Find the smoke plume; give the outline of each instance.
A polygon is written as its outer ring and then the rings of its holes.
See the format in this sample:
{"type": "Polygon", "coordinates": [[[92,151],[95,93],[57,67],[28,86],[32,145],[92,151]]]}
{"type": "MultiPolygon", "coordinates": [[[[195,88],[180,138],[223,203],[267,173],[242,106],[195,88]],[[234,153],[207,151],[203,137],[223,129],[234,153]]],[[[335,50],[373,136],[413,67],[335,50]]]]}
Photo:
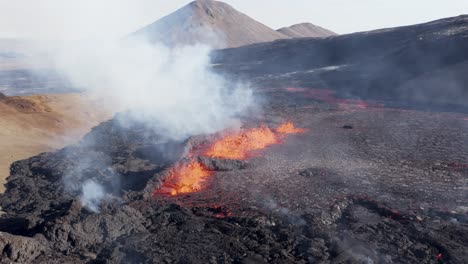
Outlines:
{"type": "Polygon", "coordinates": [[[96,94],[112,104],[117,110],[131,110],[131,118],[149,123],[162,134],[172,139],[183,139],[191,135],[206,133],[211,133],[230,126],[236,125],[238,116],[247,109],[252,101],[251,90],[245,85],[237,83],[231,83],[210,70],[209,46],[197,45],[171,48],[161,44],[151,44],[146,42],[144,38],[114,41],[89,42],[62,48],[57,56],[57,69],[77,87],[96,94]]]}
{"type": "MultiPolygon", "coordinates": [[[[54,54],[56,71],[65,77],[73,86],[100,98],[116,112],[127,112],[117,119],[130,127],[135,120],[144,123],[167,140],[183,140],[190,136],[211,133],[230,127],[240,126],[239,118],[251,105],[253,98],[249,86],[242,83],[234,83],[211,71],[210,56],[210,47],[200,44],[171,47],[161,44],[148,42],[143,37],[114,40],[85,41],[63,46],[54,54]]],[[[82,205],[94,212],[99,212],[99,202],[107,196],[106,189],[95,181],[80,176],[76,178],[64,177],[65,186],[73,184],[73,190],[81,190],[80,198],[82,205]]]]}
{"type": "Polygon", "coordinates": [[[82,190],[82,194],[80,198],[81,204],[93,212],[97,213],[101,210],[99,210],[99,205],[102,199],[104,198],[105,194],[104,188],[99,184],[92,180],[88,180],[83,183],[82,190]]]}

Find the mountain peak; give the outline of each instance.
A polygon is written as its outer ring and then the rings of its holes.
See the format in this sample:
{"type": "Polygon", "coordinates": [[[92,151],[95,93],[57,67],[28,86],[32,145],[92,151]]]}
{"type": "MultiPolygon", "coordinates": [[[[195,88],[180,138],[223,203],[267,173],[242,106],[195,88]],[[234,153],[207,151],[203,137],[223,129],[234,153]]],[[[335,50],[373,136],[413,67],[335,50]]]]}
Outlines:
{"type": "Polygon", "coordinates": [[[313,24],[311,23],[305,22],[307,23],[301,23],[293,25],[289,27],[285,27],[277,30],[279,32],[291,38],[314,37],[326,37],[339,35],[329,30],[313,24]]]}
{"type": "Polygon", "coordinates": [[[217,19],[222,20],[224,15],[228,14],[241,13],[228,4],[220,1],[208,0],[197,0],[188,4],[185,8],[190,9],[193,15],[199,19],[207,19],[212,20],[217,19]]]}
{"type": "Polygon", "coordinates": [[[168,45],[182,45],[200,43],[208,44],[216,48],[236,47],[261,42],[267,42],[288,37],[247,16],[224,2],[211,0],[197,0],[168,15],[140,30],[134,34],[143,36],[154,42],[162,42],[168,45]]]}
{"type": "Polygon", "coordinates": [[[207,8],[217,6],[227,6],[231,7],[228,4],[220,1],[210,0],[196,0],[192,2],[187,5],[196,8],[207,8]]]}

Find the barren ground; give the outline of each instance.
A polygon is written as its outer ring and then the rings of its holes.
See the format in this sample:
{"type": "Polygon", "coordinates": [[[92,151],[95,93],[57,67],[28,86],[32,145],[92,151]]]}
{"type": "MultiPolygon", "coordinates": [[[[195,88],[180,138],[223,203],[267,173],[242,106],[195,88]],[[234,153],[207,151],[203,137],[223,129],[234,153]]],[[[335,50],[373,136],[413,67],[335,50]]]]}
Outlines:
{"type": "Polygon", "coordinates": [[[19,97],[9,97],[5,99],[0,99],[0,189],[3,193],[5,180],[9,173],[9,166],[14,161],[24,159],[38,154],[42,152],[54,150],[76,142],[82,136],[90,130],[89,129],[112,116],[104,110],[103,104],[96,101],[87,96],[78,94],[51,94],[49,95],[39,95],[19,97]]]}
{"type": "Polygon", "coordinates": [[[80,144],[51,153],[45,153],[13,164],[6,192],[0,198],[0,203],[5,213],[0,219],[2,257],[7,261],[43,263],[58,263],[58,259],[74,263],[358,263],[467,263],[466,249],[468,245],[467,202],[468,116],[464,114],[418,111],[367,106],[366,102],[325,98],[333,103],[304,97],[300,89],[290,89],[285,92],[274,90],[263,94],[270,99],[262,114],[244,119],[244,125],[248,127],[264,124],[272,128],[289,119],[308,131],[284,138],[281,144],[272,145],[248,160],[219,160],[203,157],[203,145],[214,139],[212,135],[202,135],[183,142],[165,141],[144,124],[122,125],[117,118],[94,128],[80,144]],[[168,172],[175,163],[184,161],[186,148],[214,174],[198,192],[171,196],[155,193],[167,179],[168,172]],[[82,183],[90,180],[100,183],[108,192],[97,215],[81,205],[82,183]]]}

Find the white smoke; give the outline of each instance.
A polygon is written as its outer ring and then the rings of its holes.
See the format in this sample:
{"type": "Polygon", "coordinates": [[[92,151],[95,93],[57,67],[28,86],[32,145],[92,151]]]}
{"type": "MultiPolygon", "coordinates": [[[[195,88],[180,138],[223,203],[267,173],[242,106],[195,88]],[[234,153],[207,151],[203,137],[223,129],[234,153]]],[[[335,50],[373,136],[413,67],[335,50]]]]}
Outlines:
{"type": "MultiPolygon", "coordinates": [[[[245,84],[232,82],[213,72],[210,60],[210,47],[200,44],[184,46],[177,45],[169,47],[163,44],[149,43],[150,36],[141,35],[116,39],[106,39],[106,32],[102,32],[102,39],[87,39],[79,41],[62,39],[54,41],[50,47],[46,41],[37,45],[52,63],[54,70],[62,76],[73,86],[93,95],[93,98],[100,98],[106,109],[116,112],[128,112],[118,120],[132,125],[133,121],[143,122],[167,139],[176,140],[183,140],[192,135],[213,133],[229,127],[236,127],[240,125],[239,119],[252,104],[253,98],[251,89],[245,84]],[[61,47],[54,48],[56,44],[61,47]]],[[[94,167],[88,164],[99,161],[83,159],[77,161],[74,171],[63,177],[65,188],[70,192],[79,194],[82,205],[94,212],[99,212],[99,204],[111,191],[96,182],[84,176],[85,172],[82,168],[94,167]]],[[[69,32],[82,29],[80,22],[63,30],[69,32]]],[[[54,14],[55,7],[48,7],[40,10],[54,14]]],[[[94,9],[94,1],[82,5],[94,9]]],[[[207,31],[207,38],[212,40],[212,32],[207,31]]],[[[124,15],[121,20],[129,20],[124,15]]],[[[111,164],[102,164],[104,168],[111,164]]],[[[118,176],[114,175],[117,182],[118,176]]]]}
{"type": "Polygon", "coordinates": [[[87,208],[91,211],[97,213],[99,213],[99,207],[101,202],[104,198],[106,194],[105,193],[104,188],[99,184],[92,180],[88,180],[83,183],[81,192],[80,201],[82,205],[83,206],[87,208]]]}
{"type": "Polygon", "coordinates": [[[301,217],[300,216],[295,214],[289,209],[278,204],[273,198],[268,195],[263,195],[264,203],[265,206],[273,212],[277,213],[286,217],[286,218],[291,224],[296,225],[305,225],[307,224],[305,220],[301,217]]]}
{"type": "MultiPolygon", "coordinates": [[[[147,43],[143,38],[116,40],[75,42],[71,45],[64,46],[53,55],[56,70],[75,86],[102,99],[106,106],[112,105],[114,111],[125,111],[129,113],[118,120],[130,124],[134,121],[143,122],[167,139],[176,140],[183,140],[190,136],[211,133],[230,127],[239,126],[239,118],[252,104],[253,98],[251,90],[247,85],[231,82],[211,70],[210,57],[210,47],[203,45],[169,47],[162,44],[147,43]]],[[[95,182],[75,173],[73,177],[64,177],[66,187],[73,191],[81,190],[80,199],[83,206],[94,212],[99,213],[100,202],[108,196],[107,189],[95,182]]],[[[85,167],[87,162],[84,158],[78,167],[85,167]]]]}
{"type": "Polygon", "coordinates": [[[151,44],[142,39],[78,43],[62,48],[58,53],[56,63],[57,70],[69,79],[74,85],[99,96],[107,101],[111,101],[117,110],[132,110],[132,118],[149,123],[160,132],[172,139],[182,139],[191,135],[215,132],[227,127],[237,125],[239,116],[252,104],[252,92],[246,85],[229,82],[219,75],[212,72],[210,68],[209,47],[202,45],[198,45],[170,48],[161,44],[151,44]]]}

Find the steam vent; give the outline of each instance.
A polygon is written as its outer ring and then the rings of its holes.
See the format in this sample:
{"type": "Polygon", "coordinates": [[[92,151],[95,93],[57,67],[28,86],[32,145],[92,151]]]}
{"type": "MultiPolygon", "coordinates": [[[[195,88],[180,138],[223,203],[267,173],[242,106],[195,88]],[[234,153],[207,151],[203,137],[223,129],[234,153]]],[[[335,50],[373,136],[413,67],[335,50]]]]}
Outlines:
{"type": "Polygon", "coordinates": [[[307,22],[276,31],[219,1],[199,0],[111,44],[104,42],[75,45],[34,55],[18,50],[6,52],[0,40],[0,160],[5,170],[5,190],[0,196],[0,263],[87,263],[159,263],[176,264],[195,263],[272,264],[417,263],[468,263],[468,25],[468,16],[451,17],[422,24],[341,35],[307,22]],[[23,60],[41,58],[58,63],[29,70],[23,60]]]}

